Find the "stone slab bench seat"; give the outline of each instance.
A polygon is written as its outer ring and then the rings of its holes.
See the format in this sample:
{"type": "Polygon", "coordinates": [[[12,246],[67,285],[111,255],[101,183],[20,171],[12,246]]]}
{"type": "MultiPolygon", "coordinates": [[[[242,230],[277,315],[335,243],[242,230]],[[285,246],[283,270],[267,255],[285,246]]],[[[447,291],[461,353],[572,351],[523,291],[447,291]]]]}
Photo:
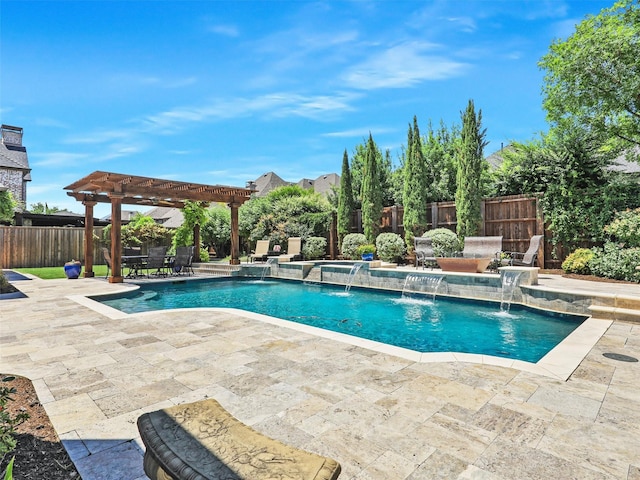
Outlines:
{"type": "Polygon", "coordinates": [[[285,480],[333,480],[338,478],[341,470],[340,464],[334,460],[290,446],[261,434],[238,420],[212,398],[196,402],[179,405],[141,415],[138,419],[137,425],[146,448],[144,459],[144,471],[151,480],[205,480],[218,479],[233,480],[237,479],[256,480],[278,479],[285,480]]]}

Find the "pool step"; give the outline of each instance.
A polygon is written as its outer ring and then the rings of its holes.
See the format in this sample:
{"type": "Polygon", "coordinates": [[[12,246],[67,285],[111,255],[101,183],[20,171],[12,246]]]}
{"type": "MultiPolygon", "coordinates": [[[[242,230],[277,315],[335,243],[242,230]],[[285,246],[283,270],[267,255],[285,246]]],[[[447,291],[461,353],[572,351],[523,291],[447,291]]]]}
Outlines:
{"type": "Polygon", "coordinates": [[[199,263],[192,266],[196,275],[201,274],[201,275],[218,276],[231,276],[235,272],[239,271],[241,266],[235,265],[212,263],[199,263]]]}
{"type": "Polygon", "coordinates": [[[591,305],[589,309],[594,317],[610,320],[615,320],[636,323],[640,324],[640,309],[622,308],[598,305],[591,305]]]}

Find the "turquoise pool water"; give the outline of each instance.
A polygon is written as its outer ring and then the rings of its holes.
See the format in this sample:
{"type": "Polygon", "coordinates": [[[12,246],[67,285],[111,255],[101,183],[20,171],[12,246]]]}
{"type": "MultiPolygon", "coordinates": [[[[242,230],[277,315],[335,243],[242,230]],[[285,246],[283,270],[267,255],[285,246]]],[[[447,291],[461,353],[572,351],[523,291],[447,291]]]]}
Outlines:
{"type": "Polygon", "coordinates": [[[93,299],[127,313],[167,309],[205,307],[237,308],[398,346],[421,352],[459,352],[483,354],[537,362],[585,320],[584,316],[557,314],[514,306],[507,312],[501,312],[497,303],[438,298],[434,301],[423,296],[406,298],[399,292],[384,292],[353,288],[347,293],[343,287],[274,280],[225,279],[148,285],[136,291],[118,295],[93,297],[93,299]]]}

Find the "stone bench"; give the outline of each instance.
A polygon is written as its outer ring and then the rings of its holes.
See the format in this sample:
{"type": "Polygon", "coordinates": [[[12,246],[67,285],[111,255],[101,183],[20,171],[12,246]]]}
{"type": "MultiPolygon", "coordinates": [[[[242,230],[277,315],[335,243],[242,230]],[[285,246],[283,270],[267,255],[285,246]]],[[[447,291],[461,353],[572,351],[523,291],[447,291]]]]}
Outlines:
{"type": "Polygon", "coordinates": [[[335,460],[292,447],[259,433],[235,418],[212,398],[193,403],[180,405],[141,415],[137,422],[141,437],[146,447],[144,458],[144,471],[151,480],[204,480],[219,479],[232,480],[236,479],[257,480],[277,479],[304,480],[333,480],[338,478],[342,467],[335,460]]]}

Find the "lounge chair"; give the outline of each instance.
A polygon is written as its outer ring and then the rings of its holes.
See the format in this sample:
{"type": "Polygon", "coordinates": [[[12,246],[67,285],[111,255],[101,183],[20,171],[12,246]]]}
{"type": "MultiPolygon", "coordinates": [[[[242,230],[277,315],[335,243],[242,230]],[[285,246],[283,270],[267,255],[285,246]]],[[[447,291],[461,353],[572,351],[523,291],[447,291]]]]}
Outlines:
{"type": "Polygon", "coordinates": [[[192,263],[195,250],[195,247],[191,246],[182,246],[176,248],[176,254],[173,261],[172,267],[173,273],[177,275],[186,273],[188,275],[194,274],[192,263]]]}
{"type": "Polygon", "coordinates": [[[430,265],[432,269],[435,262],[436,264],[436,259],[432,244],[432,239],[428,237],[414,237],[414,243],[416,259],[415,263],[416,269],[421,262],[423,269],[425,268],[427,261],[430,265]]]}
{"type": "Polygon", "coordinates": [[[289,237],[288,242],[287,253],[278,257],[278,262],[287,262],[301,260],[302,258],[301,249],[301,245],[302,241],[301,237],[289,237]]]}
{"type": "Polygon", "coordinates": [[[269,240],[258,240],[256,244],[256,248],[253,254],[249,254],[249,258],[251,262],[255,261],[256,259],[260,261],[264,261],[267,259],[269,247],[269,240]]]}
{"type": "Polygon", "coordinates": [[[523,253],[521,252],[505,252],[510,258],[503,259],[503,264],[511,266],[524,266],[533,267],[537,264],[538,252],[544,236],[542,235],[535,235],[531,237],[529,247],[527,251],[523,253]]]}
{"type": "Polygon", "coordinates": [[[502,250],[502,236],[489,236],[473,237],[471,236],[464,239],[464,247],[461,256],[465,258],[499,258],[502,250]]]}
{"type": "Polygon", "coordinates": [[[148,277],[151,270],[155,270],[154,275],[160,276],[167,276],[167,272],[168,266],[166,262],[166,252],[167,248],[163,246],[161,247],[154,247],[149,249],[148,258],[145,267],[147,271],[147,275],[148,277]]]}

